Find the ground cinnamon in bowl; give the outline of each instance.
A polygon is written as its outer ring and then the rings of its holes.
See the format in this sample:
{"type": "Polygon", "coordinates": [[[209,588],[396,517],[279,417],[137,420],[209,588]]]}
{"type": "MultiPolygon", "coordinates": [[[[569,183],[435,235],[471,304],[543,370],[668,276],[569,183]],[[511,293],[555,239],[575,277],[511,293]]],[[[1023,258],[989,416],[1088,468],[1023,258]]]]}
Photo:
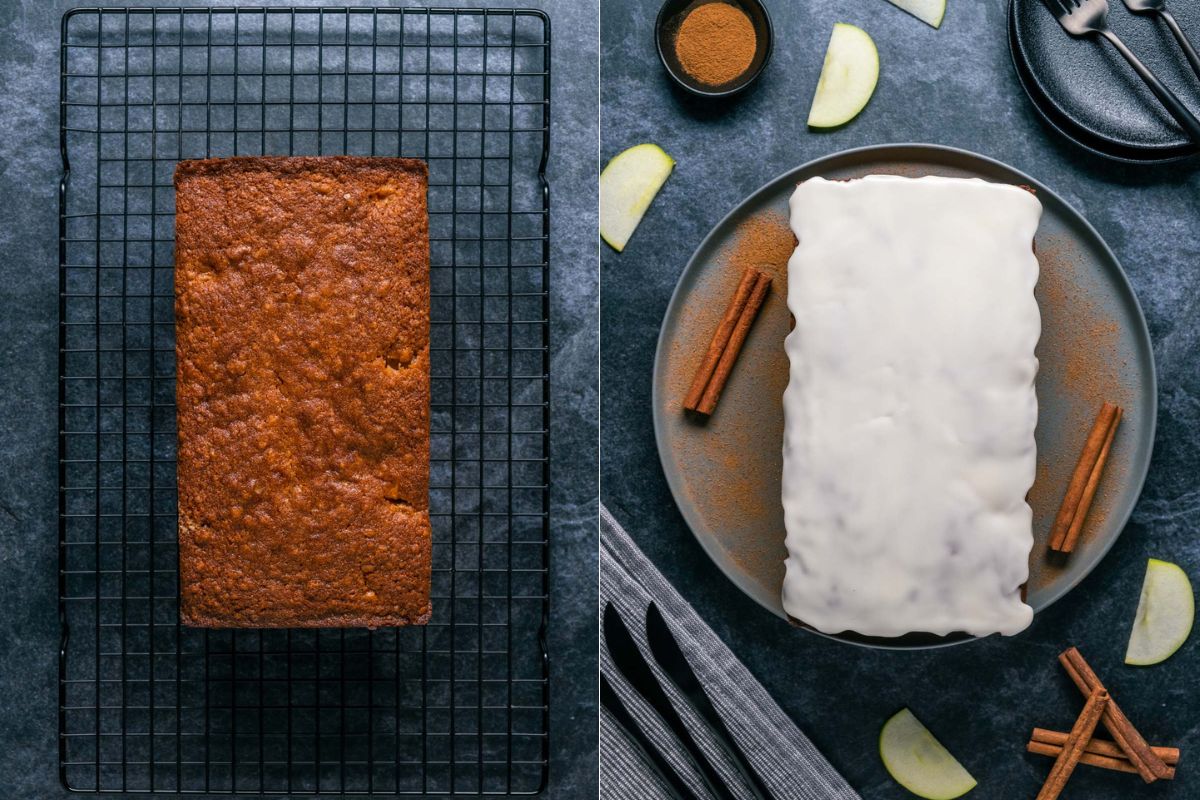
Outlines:
{"type": "Polygon", "coordinates": [[[674,45],[676,57],[685,72],[692,78],[705,86],[716,87],[731,83],[748,70],[753,61],[758,45],[756,32],[750,17],[741,9],[728,3],[716,0],[695,7],[685,15],[677,31],[674,45]]]}

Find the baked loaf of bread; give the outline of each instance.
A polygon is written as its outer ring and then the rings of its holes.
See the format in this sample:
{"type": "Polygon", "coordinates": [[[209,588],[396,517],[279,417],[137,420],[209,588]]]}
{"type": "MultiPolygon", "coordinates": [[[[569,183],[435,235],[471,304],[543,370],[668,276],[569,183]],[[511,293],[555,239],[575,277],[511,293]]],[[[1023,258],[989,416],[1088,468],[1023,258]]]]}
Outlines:
{"type": "Polygon", "coordinates": [[[307,158],[235,158],[180,162],[176,172],[176,294],[179,532],[181,615],[183,624],[206,627],[370,627],[426,623],[430,615],[429,426],[429,256],[426,165],[421,161],[389,158],[311,157],[307,158]]]}

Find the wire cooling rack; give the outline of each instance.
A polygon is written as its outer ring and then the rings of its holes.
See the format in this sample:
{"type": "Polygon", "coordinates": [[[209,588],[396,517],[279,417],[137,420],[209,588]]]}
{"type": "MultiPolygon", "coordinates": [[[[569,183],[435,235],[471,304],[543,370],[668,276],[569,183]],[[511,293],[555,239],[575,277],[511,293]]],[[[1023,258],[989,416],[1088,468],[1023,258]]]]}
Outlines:
{"type": "Polygon", "coordinates": [[[526,794],[543,787],[549,758],[546,650],[548,491],[548,194],[545,176],[549,124],[550,22],[531,10],[177,8],[73,10],[63,18],[61,54],[60,379],[60,768],[63,785],[79,791],[281,794],[526,794]],[[430,168],[432,410],[430,503],[433,532],[433,618],[426,627],[365,630],[204,631],[179,626],[173,309],[174,169],[179,159],[258,154],[361,154],[425,158],[430,168]]]}

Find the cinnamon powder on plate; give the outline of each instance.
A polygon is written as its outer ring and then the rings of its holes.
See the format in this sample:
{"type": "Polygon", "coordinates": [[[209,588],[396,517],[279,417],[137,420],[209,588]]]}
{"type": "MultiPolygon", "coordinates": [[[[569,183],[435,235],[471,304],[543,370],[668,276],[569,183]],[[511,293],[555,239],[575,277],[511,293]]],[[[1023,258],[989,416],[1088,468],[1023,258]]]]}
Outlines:
{"type": "Polygon", "coordinates": [[[766,208],[740,221],[730,234],[730,243],[717,255],[686,300],[676,338],[672,343],[666,380],[669,415],[676,416],[708,342],[743,271],[750,267],[772,276],[771,290],[726,388],[720,412],[703,426],[685,422],[670,440],[671,457],[687,476],[682,495],[720,536],[721,546],[737,569],[757,583],[782,584],[785,555],[782,510],[778,501],[782,454],[783,414],[772,413],[788,383],[788,361],[781,345],[791,320],[785,305],[787,263],[797,244],[785,212],[766,208]]]}
{"type": "Polygon", "coordinates": [[[786,283],[788,262],[797,245],[797,241],[791,229],[786,214],[772,210],[753,215],[741,222],[737,228],[737,238],[732,250],[725,259],[730,270],[738,272],[747,268],[753,268],[771,275],[773,293],[786,298],[786,283]]]}
{"type": "Polygon", "coordinates": [[[739,8],[724,2],[715,1],[696,6],[686,14],[677,32],[675,40],[675,55],[686,73],[701,84],[714,87],[732,82],[751,66],[757,47],[757,36],[753,25],[747,14],[739,8]]]}
{"type": "MultiPolygon", "coordinates": [[[[1036,251],[1041,270],[1036,292],[1042,319],[1042,335],[1036,352],[1040,363],[1038,382],[1039,400],[1046,403],[1049,393],[1055,393],[1062,415],[1056,427],[1039,427],[1038,470],[1027,499],[1033,511],[1037,545],[1031,550],[1029,587],[1032,592],[1055,582],[1070,563],[1064,560],[1047,558],[1045,542],[1086,435],[1102,402],[1108,399],[1127,410],[1120,435],[1132,442],[1136,437],[1131,426],[1137,425],[1137,388],[1122,346],[1120,324],[1089,285],[1084,256],[1076,243],[1065,237],[1040,236],[1036,251]]],[[[1132,454],[1125,448],[1114,449],[1084,529],[1084,541],[1107,528],[1120,488],[1128,482],[1132,454]]]]}

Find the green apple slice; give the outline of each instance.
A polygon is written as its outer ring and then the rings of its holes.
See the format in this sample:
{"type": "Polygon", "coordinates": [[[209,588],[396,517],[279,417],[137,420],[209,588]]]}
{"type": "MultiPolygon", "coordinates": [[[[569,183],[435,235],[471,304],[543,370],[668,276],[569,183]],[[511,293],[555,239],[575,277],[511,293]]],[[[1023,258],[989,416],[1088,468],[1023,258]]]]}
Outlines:
{"type": "Polygon", "coordinates": [[[807,123],[812,128],[833,128],[846,123],[859,114],[873,94],[879,75],[879,60],[877,48],[870,36],[860,28],[846,23],[836,23],[826,51],[823,67],[813,99],[807,123]]]}
{"type": "Polygon", "coordinates": [[[1138,606],[1125,657],[1125,664],[1145,666],[1161,663],[1177,651],[1187,639],[1193,626],[1195,609],[1193,590],[1187,574],[1176,564],[1149,558],[1138,606]]]}
{"type": "Polygon", "coordinates": [[[917,796],[931,800],[952,800],[965,794],[976,786],[977,782],[970,774],[906,707],[894,715],[884,725],[880,734],[880,756],[887,770],[900,785],[917,796]]]}
{"type": "Polygon", "coordinates": [[[645,212],[672,171],[676,162],[658,145],[647,143],[629,148],[615,156],[602,171],[599,180],[599,216],[601,237],[618,252],[622,251],[640,222],[645,212]]]}
{"type": "Polygon", "coordinates": [[[893,4],[933,27],[938,28],[943,20],[946,6],[946,0],[888,0],[893,4]]]}

